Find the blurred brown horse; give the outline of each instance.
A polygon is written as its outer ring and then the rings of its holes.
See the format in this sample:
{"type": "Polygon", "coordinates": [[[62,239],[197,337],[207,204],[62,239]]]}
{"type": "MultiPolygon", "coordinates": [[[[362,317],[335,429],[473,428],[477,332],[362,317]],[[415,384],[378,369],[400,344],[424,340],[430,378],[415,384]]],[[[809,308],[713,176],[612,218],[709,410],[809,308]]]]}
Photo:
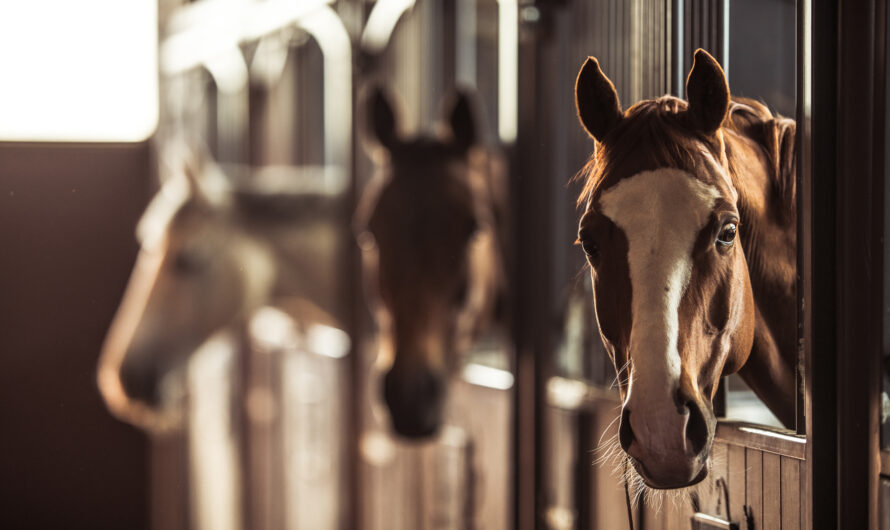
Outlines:
{"type": "Polygon", "coordinates": [[[356,217],[358,240],[362,248],[367,290],[372,300],[381,334],[381,351],[377,363],[389,369],[384,377],[383,392],[395,432],[407,437],[425,437],[434,434],[440,426],[448,376],[476,337],[492,324],[505,279],[502,258],[502,232],[504,196],[503,173],[496,157],[478,144],[477,124],[468,96],[458,92],[445,114],[445,124],[436,136],[405,139],[399,135],[396,112],[386,94],[378,87],[367,99],[366,118],[380,172],[365,189],[356,217]]]}
{"type": "Polygon", "coordinates": [[[334,277],[325,269],[337,240],[334,226],[306,218],[305,193],[289,193],[280,178],[268,189],[262,189],[255,177],[240,187],[201,151],[184,149],[172,158],[169,176],[139,222],[136,233],[142,246],[122,301],[104,342],[98,369],[98,386],[110,410],[119,418],[149,430],[163,430],[177,426],[181,419],[178,405],[182,384],[175,384],[174,376],[195,351],[218,331],[244,332],[246,322],[256,309],[268,304],[283,308],[287,313],[331,324],[334,320],[304,300],[324,300],[324,294],[334,292],[334,277]]]}
{"type": "Polygon", "coordinates": [[[653,488],[680,488],[704,479],[716,422],[712,401],[722,376],[737,372],[786,426],[794,427],[796,398],[796,239],[795,122],[772,115],[766,107],[752,100],[732,99],[722,68],[706,51],[698,50],[686,84],[687,101],[668,96],[641,102],[622,112],[615,89],[593,57],[585,61],[575,86],[578,115],[584,128],[596,141],[596,152],[582,173],[588,181],[580,200],[585,210],[578,235],[591,267],[596,313],[602,339],[616,366],[623,403],[619,434],[620,445],[645,483],[653,488]]]}

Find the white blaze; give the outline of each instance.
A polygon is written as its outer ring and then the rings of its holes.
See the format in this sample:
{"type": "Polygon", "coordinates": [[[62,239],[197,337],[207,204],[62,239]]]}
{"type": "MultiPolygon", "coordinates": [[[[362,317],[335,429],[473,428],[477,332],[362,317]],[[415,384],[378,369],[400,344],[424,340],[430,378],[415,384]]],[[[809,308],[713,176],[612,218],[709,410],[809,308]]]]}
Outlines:
{"type": "Polygon", "coordinates": [[[686,171],[674,169],[659,169],[639,173],[623,180],[605,192],[599,200],[601,211],[624,232],[628,242],[628,263],[632,294],[632,327],[628,352],[633,364],[632,387],[640,390],[634,400],[660,400],[671,399],[680,377],[680,359],[678,349],[678,308],[689,281],[692,264],[691,254],[699,231],[705,226],[719,193],[715,187],[705,184],[686,171]]]}

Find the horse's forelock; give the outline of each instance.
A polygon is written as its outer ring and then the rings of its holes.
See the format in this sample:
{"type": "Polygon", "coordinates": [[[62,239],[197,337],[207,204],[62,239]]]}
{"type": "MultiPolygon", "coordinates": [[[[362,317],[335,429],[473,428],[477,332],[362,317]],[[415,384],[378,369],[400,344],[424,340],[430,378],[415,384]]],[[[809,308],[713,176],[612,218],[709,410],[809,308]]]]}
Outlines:
{"type": "Polygon", "coordinates": [[[593,195],[603,179],[631,157],[641,170],[660,167],[684,169],[694,165],[694,151],[689,130],[684,126],[683,115],[687,107],[687,102],[672,96],[663,96],[656,99],[641,101],[628,109],[623,120],[603,142],[597,142],[594,153],[574,178],[584,181],[584,187],[578,201],[578,206],[584,206],[593,195]]]}

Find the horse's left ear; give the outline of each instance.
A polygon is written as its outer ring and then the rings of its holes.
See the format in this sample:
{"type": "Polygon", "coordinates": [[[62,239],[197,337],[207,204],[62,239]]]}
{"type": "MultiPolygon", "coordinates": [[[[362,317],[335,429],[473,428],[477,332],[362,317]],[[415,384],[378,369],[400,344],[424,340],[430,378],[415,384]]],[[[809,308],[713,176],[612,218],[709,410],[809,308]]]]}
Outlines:
{"type": "Polygon", "coordinates": [[[448,108],[447,115],[448,123],[452,137],[452,142],[461,150],[465,150],[476,143],[478,136],[477,126],[474,111],[474,106],[470,94],[465,91],[458,89],[456,91],[451,104],[448,108]]]}
{"type": "Polygon", "coordinates": [[[698,49],[695,53],[693,65],[686,82],[687,99],[689,104],[688,112],[694,128],[706,133],[712,133],[719,129],[727,113],[730,100],[729,87],[724,72],[718,62],[709,53],[702,49],[698,49]]]}

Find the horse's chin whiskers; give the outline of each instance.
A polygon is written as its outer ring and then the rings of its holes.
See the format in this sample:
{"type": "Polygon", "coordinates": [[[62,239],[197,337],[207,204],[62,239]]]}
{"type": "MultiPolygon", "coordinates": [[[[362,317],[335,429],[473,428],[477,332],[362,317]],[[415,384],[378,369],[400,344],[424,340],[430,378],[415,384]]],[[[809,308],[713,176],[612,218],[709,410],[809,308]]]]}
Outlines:
{"type": "Polygon", "coordinates": [[[612,467],[611,475],[616,478],[622,478],[625,474],[626,467],[629,463],[628,458],[624,451],[620,445],[618,432],[605,440],[600,442],[594,450],[598,455],[594,460],[593,465],[600,467],[612,467]]]}
{"type": "Polygon", "coordinates": [[[673,489],[657,489],[649,487],[633,466],[626,454],[619,464],[620,468],[618,476],[626,481],[629,489],[633,507],[638,507],[641,501],[658,513],[669,502],[673,509],[679,509],[690,497],[696,491],[697,485],[673,489]]]}
{"type": "Polygon", "coordinates": [[[609,388],[617,388],[622,385],[622,382],[626,386],[630,381],[630,376],[627,370],[630,364],[630,358],[625,363],[616,373],[616,375],[611,384],[609,388]],[[623,381],[621,380],[622,374],[626,374],[624,373],[627,372],[627,378],[623,381]]]}
{"type": "MultiPolygon", "coordinates": [[[[618,415],[609,423],[603,431],[598,442],[598,446],[603,443],[603,438],[606,434],[612,427],[615,423],[615,422],[620,420],[621,416],[618,415]]],[[[607,442],[615,439],[618,435],[617,431],[616,433],[607,439],[607,442]]]]}

